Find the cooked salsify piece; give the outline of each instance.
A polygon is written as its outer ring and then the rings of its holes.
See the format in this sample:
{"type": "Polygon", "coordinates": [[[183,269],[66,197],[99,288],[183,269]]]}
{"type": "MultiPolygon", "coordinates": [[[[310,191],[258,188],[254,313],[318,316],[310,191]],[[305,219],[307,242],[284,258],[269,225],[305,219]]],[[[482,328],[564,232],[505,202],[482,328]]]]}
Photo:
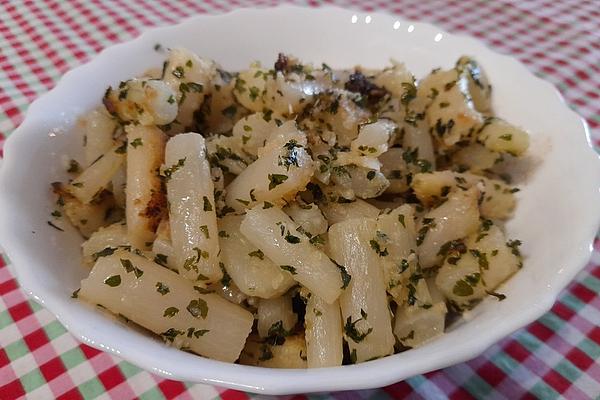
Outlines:
{"type": "Polygon", "coordinates": [[[193,283],[177,274],[143,257],[124,250],[120,250],[112,255],[99,259],[88,278],[83,280],[79,296],[93,303],[100,304],[116,314],[119,314],[158,334],[176,347],[187,348],[199,354],[219,360],[232,362],[236,360],[251,329],[253,319],[252,314],[214,294],[196,290],[193,283]]]}
{"type": "Polygon", "coordinates": [[[418,225],[417,236],[418,255],[421,266],[425,268],[430,268],[438,264],[442,255],[440,252],[442,248],[446,243],[463,238],[476,231],[479,225],[479,213],[477,204],[479,192],[475,187],[464,191],[460,189],[450,194],[447,201],[425,214],[418,225]]]}
{"type": "Polygon", "coordinates": [[[180,48],[171,49],[163,67],[162,81],[174,92],[174,99],[169,98],[168,102],[176,105],[177,109],[176,118],[162,123],[166,125],[165,130],[172,134],[184,132],[194,124],[194,114],[202,105],[207,94],[209,85],[217,73],[215,64],[211,60],[203,59],[186,49],[180,48]]]}
{"type": "Polygon", "coordinates": [[[177,135],[167,142],[165,161],[166,168],[162,171],[167,188],[167,196],[169,207],[169,215],[170,235],[173,248],[174,263],[177,267],[179,274],[193,281],[201,280],[207,283],[214,282],[222,277],[218,259],[219,244],[213,183],[211,179],[210,166],[207,159],[204,137],[196,133],[187,133],[177,135]]]}
{"type": "Polygon", "coordinates": [[[164,81],[153,79],[132,79],[120,83],[117,89],[109,88],[105,94],[103,101],[107,111],[120,120],[126,122],[131,122],[143,125],[162,125],[170,123],[176,118],[178,111],[177,103],[174,100],[176,94],[164,81]]]}
{"type": "Polygon", "coordinates": [[[393,353],[394,345],[390,315],[388,310],[385,283],[379,259],[384,256],[385,250],[376,245],[377,225],[375,220],[366,218],[357,218],[333,224],[329,232],[329,246],[332,257],[338,264],[346,266],[352,278],[347,288],[340,297],[340,303],[344,328],[344,335],[348,344],[351,359],[356,362],[360,362],[381,357],[393,353]]]}
{"type": "Polygon", "coordinates": [[[219,220],[219,242],[221,251],[220,258],[226,271],[242,292],[249,296],[254,296],[266,299],[281,296],[296,284],[290,273],[283,270],[263,253],[258,247],[252,244],[240,231],[240,226],[244,217],[240,215],[227,215],[219,220]]]}
{"type": "Polygon", "coordinates": [[[305,336],[307,351],[307,364],[308,368],[330,367],[338,366],[342,364],[343,356],[343,335],[339,301],[329,304],[324,301],[316,295],[310,294],[306,305],[305,324],[305,336]]]}
{"type": "Polygon", "coordinates": [[[502,227],[517,207],[517,189],[504,173],[514,160],[525,155],[530,143],[528,133],[493,114],[490,81],[481,64],[469,57],[461,57],[452,68],[435,70],[418,80],[398,61],[381,70],[337,70],[305,64],[290,55],[279,54],[272,68],[256,63],[234,74],[184,48],[171,49],[161,70],[115,84],[105,92],[101,105],[83,116],[77,126],[83,138],[84,150],[68,163],[71,179],[52,184],[58,207],[48,224],[59,230],[69,229],[62,216],[87,239],[82,246],[82,263],[92,270],[74,296],[149,330],[171,346],[217,360],[273,368],[321,368],[364,362],[423,345],[444,334],[448,314],[470,309],[485,298],[504,300],[501,285],[523,266],[519,240],[510,240],[502,227]]]}
{"type": "Polygon", "coordinates": [[[305,133],[298,130],[295,126],[294,122],[290,121],[277,128],[259,153],[258,159],[250,165],[230,183],[227,189],[226,200],[227,205],[236,210],[242,210],[264,201],[280,205],[284,204],[285,200],[293,199],[298,191],[306,187],[313,173],[313,162],[306,148],[307,141],[305,133]]]}
{"type": "Polygon", "coordinates": [[[111,148],[97,159],[80,174],[77,178],[72,181],[68,187],[68,191],[81,202],[85,204],[89,203],[100,193],[107,188],[112,178],[121,166],[125,157],[121,150],[120,144],[111,148]]]}
{"type": "Polygon", "coordinates": [[[398,305],[408,304],[413,305],[418,302],[423,305],[428,303],[421,297],[428,297],[427,293],[422,296],[424,282],[420,269],[417,256],[416,231],[414,219],[414,209],[408,205],[403,205],[386,213],[377,216],[377,233],[374,239],[374,246],[384,250],[385,254],[380,260],[383,269],[387,292],[392,296],[398,305]]]}
{"type": "Polygon", "coordinates": [[[257,330],[260,337],[265,338],[277,336],[285,336],[292,331],[297,322],[297,315],[293,311],[292,296],[289,294],[271,299],[261,299],[258,304],[257,311],[257,330]]]}
{"type": "Polygon", "coordinates": [[[133,246],[142,249],[149,248],[154,240],[156,230],[165,210],[165,198],[162,188],[162,182],[157,172],[164,161],[166,135],[156,126],[128,125],[126,131],[128,144],[126,146],[127,159],[126,182],[126,221],[129,238],[133,246]]]}
{"type": "Polygon", "coordinates": [[[265,207],[266,202],[247,211],[239,230],[251,243],[257,247],[283,270],[290,274],[293,279],[314,293],[318,295],[327,303],[332,303],[338,298],[347,285],[345,281],[345,268],[339,267],[323,252],[311,243],[309,238],[298,230],[299,226],[285,214],[282,210],[275,207],[265,207]]]}
{"type": "Polygon", "coordinates": [[[90,165],[103,155],[114,145],[113,141],[115,132],[119,126],[115,120],[107,111],[103,106],[91,111],[78,121],[78,127],[88,133],[84,137],[85,144],[84,159],[84,166],[86,167],[90,165]]]}

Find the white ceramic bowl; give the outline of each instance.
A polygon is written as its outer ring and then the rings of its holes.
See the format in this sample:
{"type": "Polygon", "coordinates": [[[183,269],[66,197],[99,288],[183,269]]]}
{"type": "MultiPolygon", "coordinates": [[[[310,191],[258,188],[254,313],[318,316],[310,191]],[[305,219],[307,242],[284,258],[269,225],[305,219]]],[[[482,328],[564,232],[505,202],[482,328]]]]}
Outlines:
{"type": "Polygon", "coordinates": [[[89,63],[67,73],[55,88],[32,104],[24,122],[7,140],[0,178],[0,241],[14,264],[19,281],[31,296],[55,314],[68,330],[87,344],[113,353],[141,367],[173,379],[207,383],[254,392],[276,394],[379,387],[418,374],[473,358],[500,339],[537,318],[550,308],[558,294],[587,261],[600,216],[600,162],[590,146],[588,132],[582,119],[566,107],[554,87],[535,77],[521,64],[512,58],[495,53],[474,39],[449,34],[429,24],[398,20],[391,16],[376,14],[367,15],[335,8],[313,9],[281,7],[264,10],[240,10],[226,15],[193,17],[178,25],[150,30],[135,40],[108,48],[89,63]],[[490,298],[477,307],[442,337],[420,348],[359,365],[313,370],[271,370],[217,362],[170,348],[157,340],[133,330],[69,298],[87,272],[79,263],[81,238],[70,228],[62,234],[46,224],[54,205],[49,189],[49,182],[66,179],[61,157],[78,152],[80,144],[71,133],[76,117],[98,104],[106,87],[140,73],[149,67],[161,65],[163,56],[152,49],[157,42],[165,47],[184,46],[205,57],[215,59],[228,69],[241,69],[254,59],[270,64],[280,50],[291,53],[303,60],[318,63],[324,61],[335,67],[348,67],[357,64],[381,68],[391,57],[403,61],[419,77],[438,66],[449,67],[463,54],[474,56],[484,67],[494,87],[493,104],[498,115],[531,131],[533,157],[539,160],[518,195],[519,203],[515,217],[506,225],[510,236],[524,241],[525,267],[501,289],[509,297],[501,303],[490,298]]]}

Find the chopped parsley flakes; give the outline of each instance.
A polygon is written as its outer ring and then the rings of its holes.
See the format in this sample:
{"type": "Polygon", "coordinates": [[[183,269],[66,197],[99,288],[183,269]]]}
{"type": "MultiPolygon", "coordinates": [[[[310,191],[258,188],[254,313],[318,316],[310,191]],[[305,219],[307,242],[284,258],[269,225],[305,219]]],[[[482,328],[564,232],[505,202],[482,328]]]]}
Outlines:
{"type": "Polygon", "coordinates": [[[280,267],[281,269],[289,272],[293,275],[297,275],[296,268],[295,268],[289,265],[280,265],[280,267]]]}
{"type": "Polygon", "coordinates": [[[113,275],[111,276],[106,278],[104,281],[105,284],[111,287],[116,287],[120,285],[121,283],[121,276],[119,275],[113,275]]]}
{"type": "Polygon", "coordinates": [[[170,291],[169,286],[162,282],[157,282],[155,286],[158,293],[162,294],[160,295],[165,295],[169,293],[170,291]]]}
{"type": "Polygon", "coordinates": [[[361,321],[366,321],[367,317],[367,313],[361,308],[361,318],[360,318],[352,322],[352,317],[349,315],[344,326],[344,332],[347,337],[356,343],[362,342],[374,329],[370,326],[365,332],[361,332],[357,329],[356,324],[361,321]]]}
{"type": "Polygon", "coordinates": [[[184,166],[186,159],[186,157],[183,158],[178,160],[178,162],[170,167],[164,170],[162,175],[165,179],[165,181],[167,181],[171,179],[172,175],[182,167],[184,166]]]}
{"type": "Polygon", "coordinates": [[[197,318],[200,317],[204,319],[205,319],[208,313],[208,306],[205,300],[204,300],[200,298],[190,301],[190,302],[186,308],[189,313],[193,316],[197,318]]]}
{"type": "Polygon", "coordinates": [[[254,251],[253,251],[247,254],[251,257],[256,257],[260,259],[260,260],[264,260],[264,253],[259,249],[254,251]]]}
{"type": "Polygon", "coordinates": [[[136,148],[143,145],[142,139],[140,138],[136,138],[130,143],[132,147],[136,148]]]}
{"type": "Polygon", "coordinates": [[[179,309],[175,307],[169,307],[164,311],[163,316],[164,317],[170,317],[168,318],[175,316],[179,311],[179,309]]]}
{"type": "Polygon", "coordinates": [[[209,200],[207,196],[203,196],[203,210],[206,211],[213,211],[213,209],[212,205],[209,200]]]}
{"type": "Polygon", "coordinates": [[[288,179],[288,175],[278,174],[268,174],[268,178],[270,182],[269,185],[269,190],[273,189],[284,182],[288,179]]]}

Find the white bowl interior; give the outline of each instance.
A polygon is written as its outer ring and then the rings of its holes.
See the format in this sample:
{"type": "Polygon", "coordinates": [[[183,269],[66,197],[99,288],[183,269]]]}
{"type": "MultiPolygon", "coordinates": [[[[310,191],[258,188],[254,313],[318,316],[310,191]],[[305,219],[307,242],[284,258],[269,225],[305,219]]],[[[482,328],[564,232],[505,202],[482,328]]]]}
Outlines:
{"type": "Polygon", "coordinates": [[[25,121],[6,143],[4,164],[0,173],[0,241],[14,264],[21,284],[38,301],[56,314],[64,325],[86,343],[117,354],[140,366],[171,378],[209,383],[263,393],[285,393],[377,387],[474,357],[502,337],[537,318],[550,307],[559,292],[583,266],[590,254],[590,246],[600,219],[599,197],[600,167],[597,156],[590,148],[586,126],[579,117],[567,108],[551,85],[535,77],[514,59],[494,53],[473,39],[448,34],[428,24],[399,21],[391,16],[371,14],[370,24],[365,22],[366,14],[331,8],[315,10],[291,7],[263,10],[243,10],[221,16],[198,16],[176,26],[150,30],[134,41],[109,48],[91,62],[66,74],[55,89],[35,102],[30,108],[25,121]],[[455,326],[444,336],[421,348],[360,365],[309,371],[271,370],[221,363],[172,349],[70,298],[87,272],[79,263],[81,239],[72,228],[60,233],[47,224],[54,206],[48,183],[65,179],[64,157],[71,158],[81,147],[81,138],[73,128],[77,116],[99,104],[105,88],[162,63],[164,55],[152,50],[156,42],[165,47],[182,46],[221,63],[225,69],[238,70],[257,60],[270,65],[280,50],[296,55],[301,59],[319,64],[324,61],[333,67],[363,66],[382,67],[391,58],[403,61],[418,78],[436,67],[449,67],[463,54],[474,56],[483,65],[494,87],[494,109],[498,115],[529,130],[532,137],[531,157],[538,161],[518,194],[519,204],[514,219],[507,224],[509,236],[524,241],[525,267],[500,290],[508,296],[504,302],[488,299],[465,316],[466,322],[455,326]]]}

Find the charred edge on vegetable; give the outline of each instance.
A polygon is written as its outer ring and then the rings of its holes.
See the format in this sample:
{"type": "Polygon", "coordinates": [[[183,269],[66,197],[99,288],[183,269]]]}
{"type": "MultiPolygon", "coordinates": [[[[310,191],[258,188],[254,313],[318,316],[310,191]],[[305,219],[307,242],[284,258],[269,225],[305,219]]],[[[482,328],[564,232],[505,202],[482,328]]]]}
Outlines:
{"type": "Polygon", "coordinates": [[[361,72],[357,71],[350,75],[348,80],[344,86],[346,90],[353,92],[358,93],[367,98],[368,105],[373,105],[377,103],[388,93],[386,89],[378,86],[371,82],[361,72]]]}

